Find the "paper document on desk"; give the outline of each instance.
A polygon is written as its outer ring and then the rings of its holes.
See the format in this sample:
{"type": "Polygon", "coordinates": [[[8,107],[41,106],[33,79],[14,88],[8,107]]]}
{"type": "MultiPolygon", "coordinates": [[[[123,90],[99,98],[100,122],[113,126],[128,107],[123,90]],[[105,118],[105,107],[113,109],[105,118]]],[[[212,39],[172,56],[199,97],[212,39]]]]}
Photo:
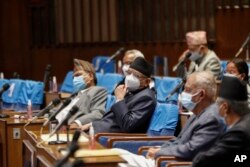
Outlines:
{"type": "MultiPolygon", "coordinates": [[[[79,149],[81,150],[77,150],[74,156],[77,158],[86,157],[104,156],[115,156],[120,155],[120,152],[116,150],[110,149],[103,149],[97,150],[83,149],[79,149]]],[[[62,153],[60,154],[64,155],[68,152],[65,150],[64,150],[60,152],[62,153]]]]}
{"type": "MultiPolygon", "coordinates": [[[[55,133],[52,137],[49,138],[49,134],[42,134],[41,137],[42,140],[48,142],[52,141],[56,141],[57,138],[56,135],[55,133]]],[[[87,142],[90,140],[86,137],[82,135],[81,135],[78,140],[78,142],[82,143],[87,142]]],[[[67,134],[59,134],[59,140],[62,141],[67,141],[67,134]]],[[[72,141],[73,134],[69,134],[69,140],[72,141]]]]}

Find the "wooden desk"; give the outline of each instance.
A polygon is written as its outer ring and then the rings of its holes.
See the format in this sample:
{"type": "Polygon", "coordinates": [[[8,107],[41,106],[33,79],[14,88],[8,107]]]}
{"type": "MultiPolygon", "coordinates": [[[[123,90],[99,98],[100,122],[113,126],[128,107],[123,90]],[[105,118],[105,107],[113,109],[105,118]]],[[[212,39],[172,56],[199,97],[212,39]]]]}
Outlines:
{"type": "MultiPolygon", "coordinates": [[[[43,145],[46,149],[37,147],[36,144],[41,141],[41,139],[39,135],[39,132],[33,131],[33,132],[36,136],[26,132],[26,136],[24,142],[23,140],[24,148],[23,153],[24,163],[28,166],[33,166],[31,165],[38,167],[49,167],[53,166],[58,159],[62,158],[62,155],[57,151],[61,148],[66,148],[67,146],[66,144],[60,145],[53,145],[43,144],[43,145]]],[[[84,162],[85,166],[92,167],[116,167],[118,163],[122,162],[126,162],[119,156],[109,156],[103,157],[97,156],[99,157],[89,157],[81,158],[84,162]]],[[[81,143],[79,148],[85,148],[85,149],[89,148],[89,143],[81,143]]],[[[94,149],[103,149],[103,148],[100,144],[96,143],[96,148],[94,149]]]]}
{"type": "MultiPolygon", "coordinates": [[[[5,111],[2,113],[5,113],[11,116],[10,118],[1,118],[0,121],[0,166],[3,167],[21,167],[23,166],[22,157],[22,141],[25,135],[24,136],[24,131],[23,126],[27,123],[27,119],[15,119],[11,117],[15,114],[21,114],[17,112],[13,112],[5,111]]],[[[38,119],[38,120],[28,126],[27,129],[32,130],[39,130],[41,125],[44,121],[43,119],[38,119]]]]}

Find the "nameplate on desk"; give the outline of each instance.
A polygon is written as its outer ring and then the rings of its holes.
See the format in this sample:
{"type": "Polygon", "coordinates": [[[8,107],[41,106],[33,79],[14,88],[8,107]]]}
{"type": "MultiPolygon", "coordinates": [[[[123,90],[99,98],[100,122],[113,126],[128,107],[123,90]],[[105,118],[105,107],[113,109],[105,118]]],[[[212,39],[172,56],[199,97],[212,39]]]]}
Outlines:
{"type": "MultiPolygon", "coordinates": [[[[56,141],[57,137],[55,133],[52,137],[49,138],[49,134],[42,134],[41,137],[42,140],[46,142],[55,141],[56,141]]],[[[90,140],[86,137],[82,135],[81,135],[78,140],[78,142],[82,143],[87,142],[90,140]]],[[[59,134],[59,140],[62,141],[67,141],[67,134],[59,134]]],[[[73,135],[74,134],[69,134],[69,140],[72,141],[73,135]]]]}
{"type": "MultiPolygon", "coordinates": [[[[79,150],[78,150],[75,152],[74,157],[79,158],[88,157],[103,156],[117,156],[122,154],[117,150],[109,149],[108,149],[90,150],[92,149],[81,149],[79,150]]],[[[65,150],[64,150],[60,152],[62,153],[60,154],[64,155],[68,152],[65,150]]]]}

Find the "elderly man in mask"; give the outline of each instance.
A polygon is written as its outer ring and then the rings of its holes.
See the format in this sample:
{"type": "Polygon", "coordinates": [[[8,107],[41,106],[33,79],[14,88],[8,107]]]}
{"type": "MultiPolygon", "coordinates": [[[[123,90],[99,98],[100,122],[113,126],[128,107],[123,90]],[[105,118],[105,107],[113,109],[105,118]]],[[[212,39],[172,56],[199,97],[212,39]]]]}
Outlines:
{"type": "MultiPolygon", "coordinates": [[[[181,93],[179,101],[184,106],[188,109],[194,113],[189,119],[184,127],[180,133],[177,137],[168,141],[160,147],[153,147],[148,150],[147,158],[137,155],[128,152],[128,151],[120,149],[115,149],[121,152],[124,159],[128,161],[128,165],[140,167],[155,167],[155,163],[154,159],[160,156],[168,155],[169,156],[175,156],[187,160],[192,160],[193,158],[198,152],[207,150],[217,139],[225,130],[225,124],[221,117],[219,116],[218,111],[218,106],[214,102],[216,94],[216,82],[214,77],[210,72],[205,71],[201,72],[196,72],[188,76],[184,91],[181,93]]],[[[121,164],[121,166],[126,165],[127,164],[121,164]]]]}
{"type": "Polygon", "coordinates": [[[122,60],[122,71],[125,76],[128,74],[128,70],[130,66],[137,57],[141,57],[144,58],[144,56],[141,51],[134,49],[130,50],[128,50],[126,51],[122,60]]]}
{"type": "Polygon", "coordinates": [[[219,79],[221,70],[220,61],[220,59],[216,56],[215,52],[209,49],[207,45],[206,31],[192,31],[194,32],[190,32],[186,33],[186,40],[188,48],[181,56],[179,59],[179,63],[181,61],[186,62],[184,63],[180,63],[179,67],[172,69],[177,72],[177,75],[181,77],[185,77],[187,73],[188,74],[199,71],[211,71],[216,78],[219,79]],[[186,69],[185,63],[188,61],[185,60],[190,60],[191,62],[187,71],[186,69]]]}
{"type": "MultiPolygon", "coordinates": [[[[156,106],[156,101],[155,92],[151,89],[149,89],[150,76],[152,73],[153,67],[144,58],[138,57],[134,61],[130,66],[128,70],[128,74],[125,79],[125,84],[120,85],[115,89],[116,103],[112,106],[110,111],[105,114],[101,120],[92,122],[92,125],[95,133],[102,132],[119,132],[140,133],[144,133],[147,131],[151,118],[156,106]]],[[[82,126],[82,130],[87,130],[90,128],[91,124],[87,124],[82,126]]]]}
{"type": "Polygon", "coordinates": [[[250,165],[250,112],[248,104],[247,89],[246,84],[241,81],[236,77],[231,75],[225,75],[222,80],[221,87],[217,101],[219,108],[219,114],[224,118],[226,123],[228,127],[227,130],[208,151],[199,153],[193,160],[193,167],[209,167],[213,166],[228,167],[236,166],[245,167],[249,167],[250,165]]]}

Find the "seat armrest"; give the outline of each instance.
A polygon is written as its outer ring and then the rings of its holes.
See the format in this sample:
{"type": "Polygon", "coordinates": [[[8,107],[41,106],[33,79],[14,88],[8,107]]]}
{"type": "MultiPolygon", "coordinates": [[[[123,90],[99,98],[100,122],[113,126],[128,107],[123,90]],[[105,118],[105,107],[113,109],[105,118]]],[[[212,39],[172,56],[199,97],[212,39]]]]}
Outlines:
{"type": "Polygon", "coordinates": [[[99,138],[103,136],[112,136],[110,137],[115,136],[119,136],[117,137],[122,136],[147,136],[147,134],[139,133],[99,133],[95,134],[95,140],[98,141],[99,141],[99,138]]]}
{"type": "Polygon", "coordinates": [[[162,141],[160,140],[164,141],[172,139],[175,136],[161,136],[157,137],[143,136],[125,136],[127,137],[121,136],[123,137],[112,137],[108,139],[107,147],[110,148],[112,148],[114,142],[121,141],[162,141]]]}
{"type": "Polygon", "coordinates": [[[138,155],[142,155],[144,151],[146,151],[151,148],[154,147],[154,148],[158,147],[162,147],[160,146],[143,146],[139,148],[138,151],[138,155]]]}
{"type": "Polygon", "coordinates": [[[160,167],[162,162],[165,161],[171,161],[169,162],[174,161],[186,161],[184,159],[173,156],[158,156],[160,157],[156,158],[156,166],[159,167],[160,167]]]}
{"type": "Polygon", "coordinates": [[[187,166],[192,166],[192,162],[185,161],[187,162],[170,162],[165,166],[168,167],[173,167],[182,166],[189,167],[187,166]]]}

